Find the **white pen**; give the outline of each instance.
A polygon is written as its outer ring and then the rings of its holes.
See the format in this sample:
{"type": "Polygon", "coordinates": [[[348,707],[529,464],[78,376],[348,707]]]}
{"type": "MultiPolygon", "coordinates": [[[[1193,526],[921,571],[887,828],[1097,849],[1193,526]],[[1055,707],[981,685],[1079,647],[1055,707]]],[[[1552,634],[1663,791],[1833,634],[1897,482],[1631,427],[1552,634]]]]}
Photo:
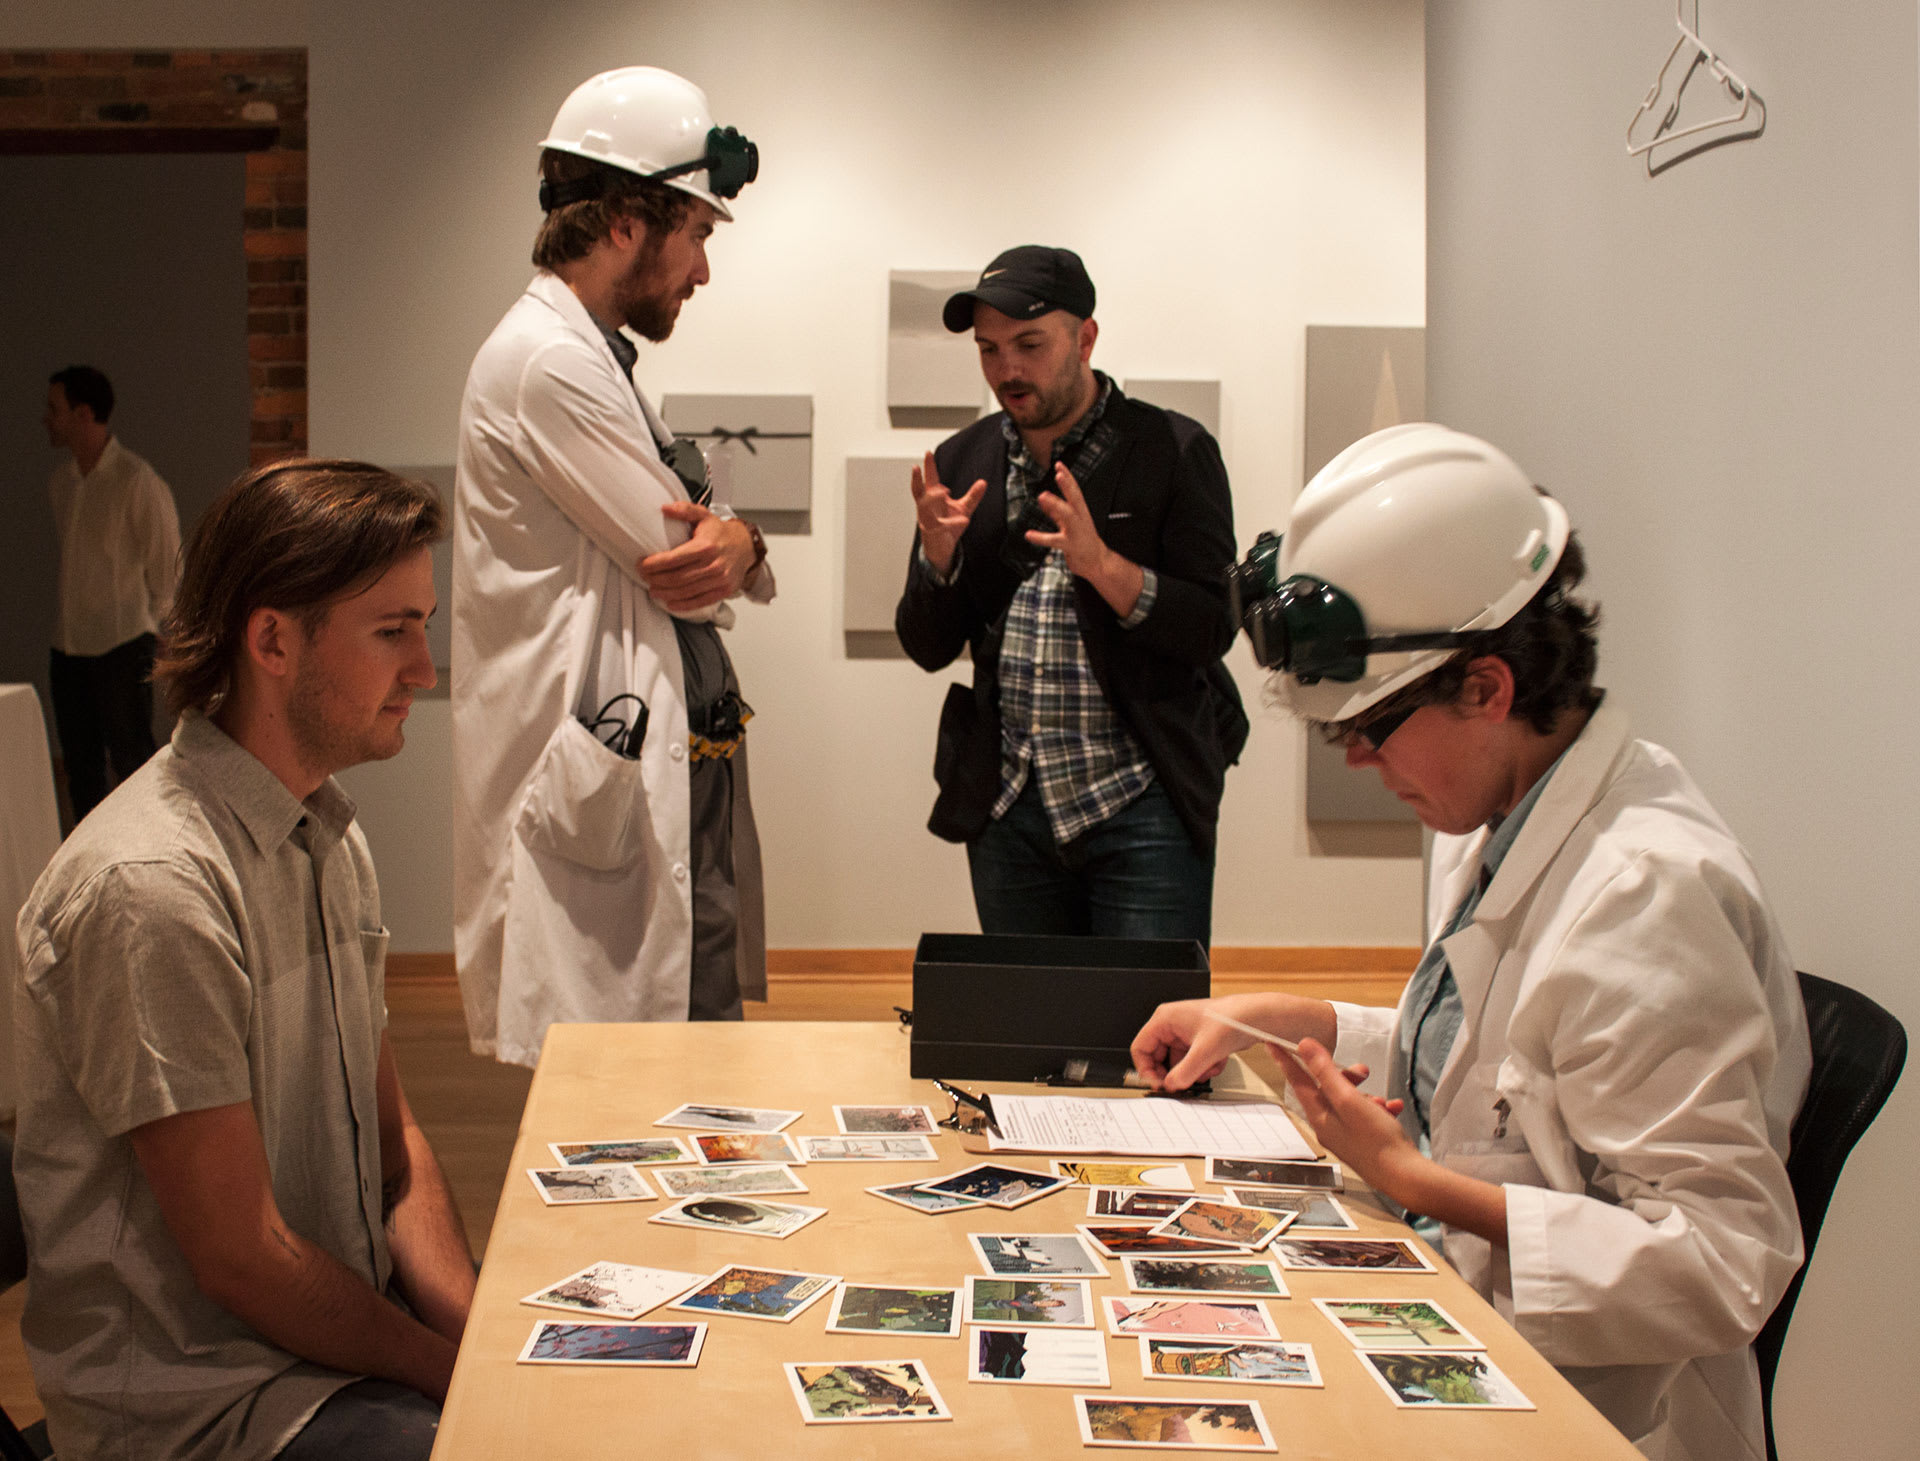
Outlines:
{"type": "Polygon", "coordinates": [[[1203,1013],[1208,1018],[1266,1043],[1278,1046],[1297,1058],[1301,1055],[1298,1044],[1213,1010],[1208,1010],[1203,1013]]]}
{"type": "Polygon", "coordinates": [[[1265,1043],[1282,1048],[1300,1064],[1302,1070],[1317,1089],[1321,1089],[1319,1081],[1302,1061],[1299,1047],[1296,1043],[1215,1011],[1207,1010],[1206,1017],[1240,1032],[1254,1037],[1265,1043]]]}

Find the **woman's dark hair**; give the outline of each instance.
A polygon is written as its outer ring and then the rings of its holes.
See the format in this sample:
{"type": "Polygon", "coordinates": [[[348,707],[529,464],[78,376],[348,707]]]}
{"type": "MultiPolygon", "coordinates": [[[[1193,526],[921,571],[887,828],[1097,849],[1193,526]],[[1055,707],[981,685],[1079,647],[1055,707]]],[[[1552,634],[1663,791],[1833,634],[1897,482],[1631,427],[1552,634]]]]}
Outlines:
{"type": "Polygon", "coordinates": [[[623,219],[638,219],[646,229],[649,246],[655,248],[682,225],[694,199],[685,191],[603,163],[551,149],[541,153],[540,169],[542,180],[555,185],[593,179],[602,189],[596,197],[563,204],[545,215],[532,252],[533,265],[548,271],[587,256],[610,232],[614,224],[623,219]]]}
{"type": "Polygon", "coordinates": [[[1354,718],[1322,726],[1324,738],[1337,744],[1364,723],[1423,705],[1455,703],[1463,691],[1470,662],[1489,655],[1505,660],[1514,675],[1514,699],[1510,714],[1544,735],[1552,732],[1560,716],[1568,710],[1591,712],[1601,701],[1594,684],[1598,655],[1596,631],[1601,618],[1598,606],[1572,595],[1587,573],[1584,552],[1576,534],[1570,532],[1560,560],[1534,597],[1505,625],[1486,631],[1440,666],[1354,718]]]}
{"type": "Polygon", "coordinates": [[[154,675],[171,710],[210,712],[228,692],[250,614],[264,606],[293,614],[311,633],[333,601],[444,535],[444,511],[432,487],[360,461],[304,459],[281,462],[252,470],[240,478],[203,515],[185,552],[180,587],[160,635],[154,675]]]}

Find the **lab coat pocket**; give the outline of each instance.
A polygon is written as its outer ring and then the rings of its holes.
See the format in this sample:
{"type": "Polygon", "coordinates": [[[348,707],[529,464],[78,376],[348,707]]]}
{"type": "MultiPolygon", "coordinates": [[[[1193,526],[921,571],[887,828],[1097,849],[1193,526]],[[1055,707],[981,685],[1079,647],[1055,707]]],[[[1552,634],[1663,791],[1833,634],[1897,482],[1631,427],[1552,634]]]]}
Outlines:
{"type": "Polygon", "coordinates": [[[572,716],[564,718],[550,738],[532,778],[516,822],[516,836],[531,848],[599,872],[628,868],[641,856],[645,841],[644,819],[634,814],[642,793],[641,762],[609,750],[572,716]]]}
{"type": "Polygon", "coordinates": [[[1465,1072],[1446,1116],[1445,1166],[1494,1184],[1515,1183],[1543,1186],[1542,1173],[1533,1156],[1522,1120],[1517,1118],[1511,1094],[1512,1064],[1510,1059],[1477,1062],[1465,1072]]]}
{"type": "Polygon", "coordinates": [[[363,967],[366,971],[369,987],[378,988],[383,987],[385,961],[390,941],[390,933],[385,927],[375,929],[359,929],[359,939],[363,967]]]}

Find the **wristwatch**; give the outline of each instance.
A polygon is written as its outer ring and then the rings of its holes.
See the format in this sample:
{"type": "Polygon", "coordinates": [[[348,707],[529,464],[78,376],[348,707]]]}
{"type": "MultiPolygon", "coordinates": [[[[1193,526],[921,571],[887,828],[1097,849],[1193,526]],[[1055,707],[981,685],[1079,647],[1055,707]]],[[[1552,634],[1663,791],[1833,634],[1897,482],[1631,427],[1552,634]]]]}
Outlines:
{"type": "Polygon", "coordinates": [[[739,517],[730,506],[723,504],[712,508],[715,515],[723,519],[742,523],[748,529],[753,549],[753,561],[741,579],[743,587],[757,572],[768,556],[768,551],[763,534],[758,526],[750,520],[739,517]]]}

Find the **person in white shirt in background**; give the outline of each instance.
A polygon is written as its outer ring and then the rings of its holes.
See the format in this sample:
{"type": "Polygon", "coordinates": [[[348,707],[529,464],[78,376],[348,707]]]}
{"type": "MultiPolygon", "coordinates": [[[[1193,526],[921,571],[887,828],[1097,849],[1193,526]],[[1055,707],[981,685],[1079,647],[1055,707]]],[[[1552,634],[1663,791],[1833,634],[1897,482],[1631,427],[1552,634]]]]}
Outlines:
{"type": "Polygon", "coordinates": [[[115,399],[108,377],[92,367],[75,364],[51,376],[44,419],[51,445],[71,452],[48,482],[58,544],[57,610],[52,638],[50,688],[74,819],[86,817],[113,785],[125,780],[155,752],[151,678],[157,627],[171,607],[178,576],[180,537],[176,506],[167,485],[145,460],[123,447],[108,427],[115,399]]]}

